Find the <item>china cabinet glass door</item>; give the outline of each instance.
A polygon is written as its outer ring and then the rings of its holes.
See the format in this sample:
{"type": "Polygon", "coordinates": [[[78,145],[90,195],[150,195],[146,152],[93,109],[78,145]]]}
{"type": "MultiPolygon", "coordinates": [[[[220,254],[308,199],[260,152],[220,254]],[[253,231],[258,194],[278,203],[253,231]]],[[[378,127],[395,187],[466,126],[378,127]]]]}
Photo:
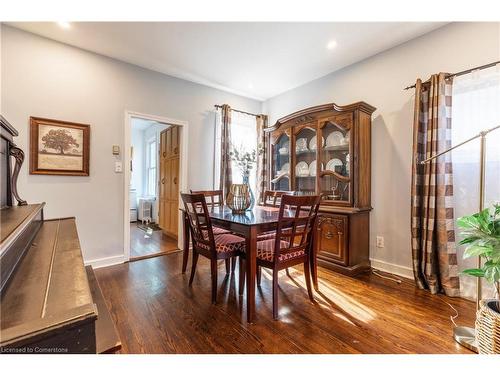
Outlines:
{"type": "Polygon", "coordinates": [[[294,153],[294,170],[292,175],[294,179],[293,189],[297,195],[314,195],[316,191],[317,159],[317,132],[315,127],[311,126],[301,126],[294,130],[294,142],[295,146],[294,153]]]}
{"type": "Polygon", "coordinates": [[[271,153],[272,157],[271,170],[271,184],[272,190],[289,191],[290,189],[290,173],[291,169],[290,150],[291,145],[289,136],[285,133],[283,133],[277,138],[276,142],[271,144],[271,153]]]}
{"type": "Polygon", "coordinates": [[[325,141],[325,145],[319,152],[320,165],[319,180],[319,187],[325,201],[335,202],[335,204],[350,204],[352,200],[351,194],[351,160],[352,142],[350,126],[337,124],[333,121],[327,120],[320,123],[320,133],[325,141]]]}

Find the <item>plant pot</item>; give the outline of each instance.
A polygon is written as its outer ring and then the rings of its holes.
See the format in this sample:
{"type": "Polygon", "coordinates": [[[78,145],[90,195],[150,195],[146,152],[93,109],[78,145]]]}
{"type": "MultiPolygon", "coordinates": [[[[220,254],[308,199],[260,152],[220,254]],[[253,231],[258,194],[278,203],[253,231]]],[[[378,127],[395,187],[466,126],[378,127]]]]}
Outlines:
{"type": "Polygon", "coordinates": [[[500,304],[499,300],[493,299],[483,300],[480,302],[480,306],[476,316],[476,339],[480,355],[481,354],[500,354],[500,304]]]}

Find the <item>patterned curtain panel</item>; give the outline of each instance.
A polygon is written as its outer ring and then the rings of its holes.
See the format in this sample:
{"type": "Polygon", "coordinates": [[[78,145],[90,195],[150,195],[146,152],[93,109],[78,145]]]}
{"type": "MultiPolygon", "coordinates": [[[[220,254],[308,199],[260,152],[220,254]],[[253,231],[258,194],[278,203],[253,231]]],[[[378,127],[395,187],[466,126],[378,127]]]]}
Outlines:
{"type": "Polygon", "coordinates": [[[220,189],[223,189],[224,200],[230,189],[232,182],[232,163],[229,154],[230,149],[231,145],[231,133],[230,129],[231,119],[231,108],[228,104],[223,104],[221,111],[221,159],[220,184],[220,189]]]}
{"type": "Polygon", "coordinates": [[[258,155],[257,164],[257,198],[259,203],[263,203],[263,198],[264,192],[268,186],[268,161],[267,148],[269,133],[263,131],[263,129],[267,127],[267,123],[268,119],[266,115],[259,115],[257,118],[257,134],[258,140],[257,142],[258,148],[263,147],[263,154],[258,155]]]}
{"type": "Polygon", "coordinates": [[[453,182],[451,152],[423,165],[419,162],[451,147],[451,106],[452,80],[445,79],[446,73],[432,76],[428,82],[424,83],[419,79],[416,83],[415,94],[415,106],[413,132],[412,201],[412,218],[411,222],[413,266],[415,279],[419,289],[429,289],[432,294],[443,292],[449,296],[459,296],[459,283],[454,226],[453,195],[453,182]]]}

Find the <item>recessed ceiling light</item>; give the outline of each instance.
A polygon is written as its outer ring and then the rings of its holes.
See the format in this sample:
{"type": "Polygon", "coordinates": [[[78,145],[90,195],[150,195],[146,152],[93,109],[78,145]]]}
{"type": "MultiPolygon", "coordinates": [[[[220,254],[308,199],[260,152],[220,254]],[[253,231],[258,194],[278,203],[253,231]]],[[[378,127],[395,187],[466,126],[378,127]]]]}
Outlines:
{"type": "Polygon", "coordinates": [[[326,47],[327,47],[327,49],[331,50],[335,48],[337,46],[337,42],[334,40],[330,40],[332,41],[329,41],[326,47]]]}
{"type": "Polygon", "coordinates": [[[57,23],[60,27],[65,29],[69,29],[71,26],[69,22],[57,22],[57,23]]]}

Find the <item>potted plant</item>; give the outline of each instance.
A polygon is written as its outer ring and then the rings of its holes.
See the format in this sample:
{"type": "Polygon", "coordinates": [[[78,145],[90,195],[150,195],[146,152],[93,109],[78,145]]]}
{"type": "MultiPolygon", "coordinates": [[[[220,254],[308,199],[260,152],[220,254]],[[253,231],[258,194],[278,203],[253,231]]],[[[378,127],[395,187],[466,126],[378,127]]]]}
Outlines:
{"type": "Polygon", "coordinates": [[[500,204],[496,204],[490,209],[486,209],[478,213],[458,219],[457,224],[462,230],[460,235],[464,237],[459,243],[466,246],[463,258],[478,256],[483,260],[481,268],[467,269],[462,272],[468,275],[483,278],[494,285],[496,292],[496,298],[489,300],[481,300],[476,319],[476,336],[479,352],[485,354],[500,353],[500,204]]]}

